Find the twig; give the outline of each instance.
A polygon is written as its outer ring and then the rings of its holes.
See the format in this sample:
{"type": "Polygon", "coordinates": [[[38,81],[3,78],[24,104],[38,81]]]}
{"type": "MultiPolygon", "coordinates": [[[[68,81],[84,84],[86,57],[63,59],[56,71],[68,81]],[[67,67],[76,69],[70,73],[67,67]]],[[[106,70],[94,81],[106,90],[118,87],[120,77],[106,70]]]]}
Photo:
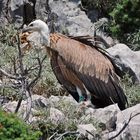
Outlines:
{"type": "Polygon", "coordinates": [[[12,88],[10,87],[15,88],[20,88],[21,86],[21,84],[17,85],[11,84],[0,84],[0,88],[12,88]]]}
{"type": "Polygon", "coordinates": [[[68,131],[64,133],[59,136],[56,140],[60,140],[64,137],[62,136],[68,135],[72,135],[79,134],[79,132],[71,131],[72,132],[68,131]]]}
{"type": "Polygon", "coordinates": [[[21,77],[15,76],[6,72],[6,71],[0,68],[0,72],[7,77],[11,79],[20,80],[24,78],[25,77],[21,77]]]}
{"type": "Polygon", "coordinates": [[[45,55],[42,60],[42,61],[38,58],[36,58],[38,61],[39,68],[37,76],[34,78],[36,79],[34,79],[28,84],[27,89],[29,90],[32,86],[33,88],[33,86],[40,77],[41,76],[42,68],[42,64],[44,60],[45,60],[47,56],[45,55]]]}
{"type": "Polygon", "coordinates": [[[56,131],[52,136],[49,136],[51,137],[47,140],[51,140],[54,136],[58,134],[56,131]]]}
{"type": "Polygon", "coordinates": [[[21,97],[18,102],[15,110],[15,113],[17,113],[20,107],[21,103],[23,99],[23,97],[21,97]]]}
{"type": "Polygon", "coordinates": [[[32,100],[30,91],[27,91],[26,89],[25,95],[26,93],[27,100],[26,111],[24,115],[25,117],[24,116],[24,121],[28,121],[30,115],[32,104],[32,100]]]}
{"type": "Polygon", "coordinates": [[[18,48],[17,46],[18,50],[18,55],[19,65],[21,73],[21,76],[25,75],[24,74],[24,68],[22,58],[22,53],[20,45],[20,40],[19,35],[17,35],[17,39],[18,45],[17,44],[18,48]]]}
{"type": "Polygon", "coordinates": [[[21,80],[21,85],[22,85],[21,89],[20,93],[21,91],[21,96],[22,96],[18,102],[17,106],[15,110],[16,114],[17,113],[20,107],[22,102],[22,98],[24,94],[26,95],[27,99],[27,103],[26,110],[24,115],[24,119],[26,122],[29,118],[29,115],[31,111],[31,107],[32,101],[31,97],[30,90],[27,90],[27,82],[25,78],[23,78],[24,76],[24,68],[22,58],[22,54],[20,46],[20,42],[19,35],[17,35],[18,49],[18,55],[19,63],[19,67],[21,74],[22,79],[21,80]]]}
{"type": "Polygon", "coordinates": [[[125,129],[128,125],[132,119],[133,118],[138,115],[140,115],[140,111],[139,113],[137,113],[132,116],[132,112],[130,115],[130,116],[128,120],[124,125],[120,131],[115,135],[109,138],[108,140],[112,140],[121,134],[125,129]]]}
{"type": "Polygon", "coordinates": [[[90,134],[92,137],[93,135],[93,138],[96,136],[89,131],[87,129],[86,132],[90,134]]]}

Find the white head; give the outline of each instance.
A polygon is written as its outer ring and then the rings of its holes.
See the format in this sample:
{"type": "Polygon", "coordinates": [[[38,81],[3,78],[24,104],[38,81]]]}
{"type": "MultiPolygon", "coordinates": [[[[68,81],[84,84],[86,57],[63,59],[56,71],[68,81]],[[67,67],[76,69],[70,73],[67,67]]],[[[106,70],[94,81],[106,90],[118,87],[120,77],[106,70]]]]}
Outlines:
{"type": "Polygon", "coordinates": [[[38,32],[41,36],[43,40],[43,45],[47,45],[48,46],[50,42],[49,35],[49,29],[47,24],[43,21],[39,19],[37,20],[36,20],[32,22],[26,27],[21,31],[24,32],[38,32]]]}

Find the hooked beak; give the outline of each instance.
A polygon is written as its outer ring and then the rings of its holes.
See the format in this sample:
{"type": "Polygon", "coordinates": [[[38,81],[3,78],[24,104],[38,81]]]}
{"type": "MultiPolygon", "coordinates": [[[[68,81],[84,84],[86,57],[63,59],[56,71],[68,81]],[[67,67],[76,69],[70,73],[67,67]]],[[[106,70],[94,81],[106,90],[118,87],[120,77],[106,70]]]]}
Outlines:
{"type": "Polygon", "coordinates": [[[22,29],[22,33],[29,32],[37,31],[37,28],[33,27],[30,27],[28,26],[22,29]]]}

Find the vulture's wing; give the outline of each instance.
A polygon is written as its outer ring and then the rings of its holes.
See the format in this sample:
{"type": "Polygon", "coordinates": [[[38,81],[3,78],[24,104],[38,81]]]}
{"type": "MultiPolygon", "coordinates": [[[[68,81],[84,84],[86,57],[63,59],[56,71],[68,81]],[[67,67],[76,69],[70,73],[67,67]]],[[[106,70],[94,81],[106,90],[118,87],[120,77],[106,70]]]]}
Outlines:
{"type": "Polygon", "coordinates": [[[62,61],[59,55],[54,51],[48,50],[51,51],[52,55],[51,53],[51,63],[52,69],[56,77],[60,84],[64,86],[64,87],[73,97],[78,103],[79,101],[79,96],[76,89],[75,85],[66,78],[64,74],[64,70],[67,69],[64,67],[66,67],[64,63],[62,61]]]}
{"type": "Polygon", "coordinates": [[[51,48],[58,52],[58,54],[62,57],[63,61],[67,67],[68,68],[72,70],[79,78],[90,92],[92,95],[94,103],[98,106],[105,106],[114,103],[118,103],[119,107],[123,110],[127,101],[122,89],[119,84],[119,80],[118,77],[114,71],[114,68],[112,64],[106,56],[96,49],[77,41],[58,34],[52,34],[50,38],[51,40],[51,48]]]}

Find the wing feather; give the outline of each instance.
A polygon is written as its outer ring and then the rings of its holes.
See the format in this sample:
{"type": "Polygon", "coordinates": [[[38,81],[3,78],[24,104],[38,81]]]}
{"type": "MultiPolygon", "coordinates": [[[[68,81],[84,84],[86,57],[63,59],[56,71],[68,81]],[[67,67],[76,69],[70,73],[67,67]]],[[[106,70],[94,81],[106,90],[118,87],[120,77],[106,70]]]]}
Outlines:
{"type": "Polygon", "coordinates": [[[53,34],[52,36],[58,37],[57,42],[56,41],[54,42],[52,37],[51,40],[51,45],[52,49],[58,52],[58,53],[62,58],[63,63],[65,64],[67,68],[72,70],[77,76],[81,80],[92,95],[93,100],[93,104],[97,104],[97,106],[104,106],[114,103],[112,102],[118,103],[119,107],[123,110],[127,101],[123,91],[119,84],[119,79],[114,70],[114,68],[112,64],[108,58],[101,52],[95,48],[82,43],[64,36],[57,34],[53,34]],[[99,102],[96,101],[99,100],[99,102]]]}
{"type": "Polygon", "coordinates": [[[56,77],[60,84],[62,84],[65,89],[72,95],[77,102],[79,102],[79,97],[78,93],[76,89],[76,85],[80,88],[84,98],[86,98],[86,96],[84,88],[82,83],[78,78],[71,70],[67,69],[66,65],[63,62],[60,56],[55,51],[49,50],[50,53],[51,51],[51,63],[52,69],[56,77]]]}
{"type": "Polygon", "coordinates": [[[65,89],[70,93],[77,102],[79,101],[79,97],[75,87],[71,82],[67,81],[62,72],[60,68],[59,62],[57,61],[59,61],[58,58],[58,54],[57,53],[50,50],[48,51],[52,53],[51,56],[51,61],[50,59],[51,63],[52,69],[56,77],[60,84],[62,84],[65,89]]]}

